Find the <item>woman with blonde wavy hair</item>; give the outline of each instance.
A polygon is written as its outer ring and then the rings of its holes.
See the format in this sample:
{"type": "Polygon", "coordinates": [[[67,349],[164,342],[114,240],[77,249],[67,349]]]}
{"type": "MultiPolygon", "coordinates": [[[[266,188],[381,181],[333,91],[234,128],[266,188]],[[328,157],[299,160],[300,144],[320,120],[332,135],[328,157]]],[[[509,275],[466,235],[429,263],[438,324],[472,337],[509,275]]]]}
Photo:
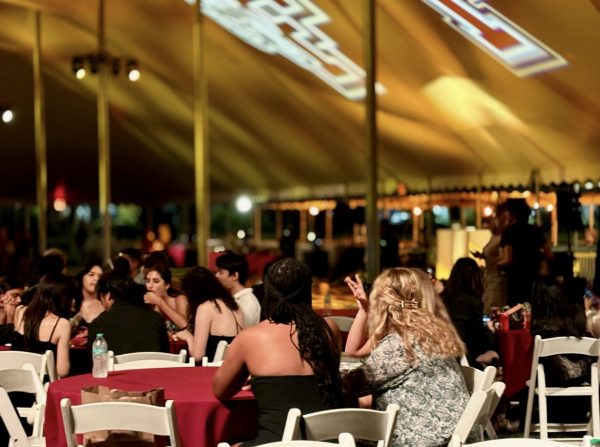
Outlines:
{"type": "Polygon", "coordinates": [[[361,366],[345,374],[343,380],[345,392],[359,396],[373,394],[373,407],[382,410],[391,402],[400,405],[391,446],[439,446],[446,445],[468,401],[469,396],[456,359],[464,354],[464,346],[457,334],[443,305],[426,274],[415,269],[395,268],[383,271],[375,281],[368,300],[359,278],[346,280],[359,304],[359,310],[347,341],[360,355],[371,354],[361,366]]]}

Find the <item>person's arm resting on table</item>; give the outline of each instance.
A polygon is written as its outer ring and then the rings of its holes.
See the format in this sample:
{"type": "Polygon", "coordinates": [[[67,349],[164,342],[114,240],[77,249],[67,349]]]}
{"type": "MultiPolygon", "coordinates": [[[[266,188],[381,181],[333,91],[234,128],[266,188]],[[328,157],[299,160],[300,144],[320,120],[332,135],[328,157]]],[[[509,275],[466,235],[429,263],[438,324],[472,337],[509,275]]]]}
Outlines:
{"type": "Polygon", "coordinates": [[[226,352],[223,364],[217,370],[212,382],[213,394],[220,400],[227,400],[234,396],[244,385],[249,374],[247,369],[244,355],[245,351],[244,346],[244,331],[233,340],[226,352]]]}

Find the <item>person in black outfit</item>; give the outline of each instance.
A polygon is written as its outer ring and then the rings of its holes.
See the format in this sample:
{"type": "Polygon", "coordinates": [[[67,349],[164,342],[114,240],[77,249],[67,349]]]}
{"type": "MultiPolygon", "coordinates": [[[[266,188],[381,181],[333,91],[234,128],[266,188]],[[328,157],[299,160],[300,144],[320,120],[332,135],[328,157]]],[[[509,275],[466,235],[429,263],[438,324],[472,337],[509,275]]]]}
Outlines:
{"type": "Polygon", "coordinates": [[[467,358],[471,366],[481,368],[482,364],[489,364],[498,359],[498,355],[492,348],[492,332],[483,325],[483,305],[482,301],[483,285],[481,270],[474,260],[470,258],[459,258],[453,267],[445,289],[443,293],[444,300],[453,323],[467,349],[467,358]]]}
{"type": "Polygon", "coordinates": [[[169,343],[166,329],[163,319],[160,314],[151,310],[143,304],[143,296],[146,291],[144,286],[134,283],[131,277],[112,272],[102,276],[97,285],[97,292],[102,302],[107,310],[101,314],[90,324],[87,345],[90,351],[97,333],[103,333],[110,349],[117,355],[134,352],[169,352],[169,343]]]}
{"type": "Polygon", "coordinates": [[[528,223],[530,208],[523,199],[510,199],[507,203],[507,207],[511,216],[511,223],[502,236],[500,244],[502,251],[502,256],[497,265],[506,272],[507,288],[507,304],[511,307],[518,303],[531,301],[532,286],[535,280],[539,278],[541,262],[545,259],[550,260],[553,256],[550,247],[541,229],[528,223]]]}

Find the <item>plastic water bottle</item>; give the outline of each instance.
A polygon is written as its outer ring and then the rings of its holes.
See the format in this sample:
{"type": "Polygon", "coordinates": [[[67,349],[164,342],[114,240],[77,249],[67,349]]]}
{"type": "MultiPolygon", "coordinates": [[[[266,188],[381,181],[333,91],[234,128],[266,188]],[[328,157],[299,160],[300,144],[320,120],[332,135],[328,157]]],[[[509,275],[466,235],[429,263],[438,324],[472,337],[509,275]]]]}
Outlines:
{"type": "Polygon", "coordinates": [[[97,333],[96,338],[93,343],[92,347],[93,367],[92,373],[93,377],[98,378],[106,378],[108,374],[108,345],[102,333],[97,333]]]}

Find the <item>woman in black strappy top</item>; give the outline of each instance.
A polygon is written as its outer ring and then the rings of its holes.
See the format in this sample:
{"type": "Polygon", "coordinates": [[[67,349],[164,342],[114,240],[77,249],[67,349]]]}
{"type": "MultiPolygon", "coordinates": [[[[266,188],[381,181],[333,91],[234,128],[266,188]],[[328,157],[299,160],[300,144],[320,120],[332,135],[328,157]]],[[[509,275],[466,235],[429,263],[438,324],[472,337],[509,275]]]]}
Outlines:
{"type": "Polygon", "coordinates": [[[67,376],[70,368],[69,355],[69,344],[71,332],[70,324],[67,318],[75,295],[75,284],[72,278],[59,273],[47,273],[39,282],[32,300],[27,307],[23,307],[18,310],[15,320],[15,331],[13,339],[12,349],[38,353],[43,353],[47,350],[53,351],[56,359],[57,372],[60,377],[67,376]]]}
{"type": "Polygon", "coordinates": [[[244,447],[281,440],[289,407],[299,408],[303,414],[334,408],[343,405],[339,367],[339,351],[336,340],[326,321],[312,310],[311,277],[310,268],[295,259],[289,258],[279,261],[270,267],[265,278],[265,299],[267,319],[243,331],[229,347],[223,364],[217,371],[213,380],[213,392],[218,399],[227,400],[237,393],[251,374],[250,383],[259,407],[258,435],[254,440],[243,443],[244,447]]]}
{"type": "Polygon", "coordinates": [[[186,341],[190,354],[198,363],[205,356],[212,362],[217,345],[220,340],[226,340],[229,344],[244,327],[244,320],[243,315],[237,304],[229,292],[224,288],[211,271],[203,267],[195,267],[186,273],[181,284],[183,290],[189,301],[188,314],[188,327],[174,335],[176,337],[186,341]]]}

